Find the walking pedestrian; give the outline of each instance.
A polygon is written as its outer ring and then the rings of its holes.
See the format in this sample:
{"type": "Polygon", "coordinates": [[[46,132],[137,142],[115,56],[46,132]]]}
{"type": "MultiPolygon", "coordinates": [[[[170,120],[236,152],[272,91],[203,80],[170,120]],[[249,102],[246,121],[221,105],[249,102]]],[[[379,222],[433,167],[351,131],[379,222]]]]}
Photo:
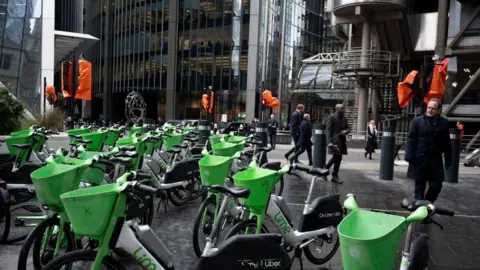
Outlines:
{"type": "MultiPolygon", "coordinates": [[[[298,104],[296,110],[292,113],[291,117],[290,126],[290,131],[294,144],[293,148],[288,151],[288,152],[284,154],[284,156],[289,162],[289,158],[290,154],[294,153],[297,151],[296,146],[298,144],[298,140],[300,136],[300,125],[302,121],[303,118],[304,106],[303,104],[298,104]]],[[[297,161],[299,160],[294,160],[297,161]]]]}
{"type": "Polygon", "coordinates": [[[300,126],[300,134],[298,142],[296,146],[297,151],[294,154],[290,159],[290,163],[294,160],[298,160],[298,156],[300,156],[306,149],[307,153],[309,162],[309,166],[313,166],[312,155],[312,130],[310,122],[310,116],[309,114],[305,114],[303,118],[304,118],[300,126]]]}
{"type": "Polygon", "coordinates": [[[335,107],[335,113],[330,115],[328,119],[327,127],[327,131],[328,151],[332,156],[325,168],[329,170],[333,164],[333,169],[331,181],[338,183],[344,183],[339,179],[338,175],[343,155],[347,155],[346,135],[350,132],[349,126],[347,121],[344,116],[345,108],[343,104],[337,104],[335,107]]]}
{"type": "Polygon", "coordinates": [[[271,114],[270,119],[268,123],[268,131],[270,140],[271,148],[274,149],[275,149],[276,141],[276,137],[278,125],[278,121],[275,118],[274,114],[271,114]]]}
{"type": "Polygon", "coordinates": [[[375,121],[373,120],[371,120],[367,128],[367,144],[365,148],[365,157],[366,159],[368,154],[369,155],[369,159],[372,160],[372,153],[374,153],[376,148],[378,147],[377,140],[377,133],[378,133],[377,129],[375,125],[375,121]]]}
{"type": "Polygon", "coordinates": [[[413,119],[410,128],[406,144],[405,159],[409,164],[407,177],[415,180],[415,199],[420,200],[424,199],[433,203],[438,197],[442,188],[444,177],[444,170],[450,167],[452,160],[452,151],[450,143],[448,120],[440,115],[440,110],[441,104],[438,99],[432,98],[427,105],[426,113],[413,119]],[[445,161],[445,167],[442,158],[443,153],[445,161]],[[428,192],[426,189],[428,182],[428,192]]]}

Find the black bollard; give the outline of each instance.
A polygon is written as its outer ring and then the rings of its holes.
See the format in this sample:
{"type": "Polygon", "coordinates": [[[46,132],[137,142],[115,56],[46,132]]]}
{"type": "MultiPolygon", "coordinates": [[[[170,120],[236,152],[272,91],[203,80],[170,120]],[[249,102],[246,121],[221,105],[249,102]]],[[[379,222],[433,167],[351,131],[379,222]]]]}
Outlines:
{"type": "Polygon", "coordinates": [[[209,122],[206,120],[200,120],[198,126],[199,134],[198,143],[201,144],[205,144],[206,140],[204,137],[207,137],[207,139],[210,135],[210,130],[211,128],[209,122]]]}
{"type": "Polygon", "coordinates": [[[326,126],[321,124],[317,124],[313,126],[314,141],[313,162],[313,167],[316,168],[324,168],[326,163],[327,146],[326,133],[326,126]]]}
{"type": "Polygon", "coordinates": [[[452,150],[452,161],[450,166],[448,170],[445,170],[445,181],[451,183],[458,183],[459,166],[460,158],[460,149],[461,151],[460,142],[460,130],[456,128],[452,128],[449,130],[450,136],[450,142],[452,150]]]}
{"type": "Polygon", "coordinates": [[[268,124],[266,123],[256,123],[255,128],[255,134],[258,139],[258,140],[262,141],[262,146],[266,147],[268,144],[268,124]]]}
{"type": "Polygon", "coordinates": [[[395,133],[396,127],[386,127],[382,135],[381,151],[380,170],[380,180],[393,180],[394,166],[394,160],[395,144],[396,140],[395,137],[395,133]]]}

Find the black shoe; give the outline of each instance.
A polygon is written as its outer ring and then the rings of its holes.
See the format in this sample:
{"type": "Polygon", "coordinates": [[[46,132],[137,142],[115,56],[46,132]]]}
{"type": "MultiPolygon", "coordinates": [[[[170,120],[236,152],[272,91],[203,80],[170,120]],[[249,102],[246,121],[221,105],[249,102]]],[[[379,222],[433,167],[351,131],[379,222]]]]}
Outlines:
{"type": "Polygon", "coordinates": [[[285,154],[283,155],[288,162],[289,160],[289,155],[285,154]]]}
{"type": "Polygon", "coordinates": [[[331,179],[332,182],[340,184],[343,184],[343,180],[342,182],[338,177],[338,176],[333,175],[331,179]]]}
{"type": "Polygon", "coordinates": [[[365,157],[366,159],[367,157],[367,153],[366,151],[364,155],[365,157]]]}

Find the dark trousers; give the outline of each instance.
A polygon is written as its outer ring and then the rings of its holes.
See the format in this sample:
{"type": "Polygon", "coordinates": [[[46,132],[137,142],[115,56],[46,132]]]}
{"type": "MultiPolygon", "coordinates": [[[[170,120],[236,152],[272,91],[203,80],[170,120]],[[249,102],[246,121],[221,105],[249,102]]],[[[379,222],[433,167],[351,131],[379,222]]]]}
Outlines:
{"type": "Polygon", "coordinates": [[[334,155],[333,155],[325,167],[326,169],[330,169],[332,165],[334,166],[332,174],[332,176],[338,176],[338,174],[343,155],[341,154],[336,154],[334,155]]]}
{"type": "Polygon", "coordinates": [[[276,132],[270,132],[269,135],[270,138],[270,142],[272,149],[275,149],[276,141],[276,132]]]}
{"type": "Polygon", "coordinates": [[[309,159],[309,164],[313,164],[312,155],[312,147],[310,146],[305,148],[302,147],[297,150],[294,154],[293,158],[297,161],[299,156],[306,151],[307,151],[308,161],[309,159]]]}
{"type": "Polygon", "coordinates": [[[438,197],[442,188],[442,181],[428,181],[428,191],[427,188],[427,181],[423,181],[419,180],[421,181],[415,181],[415,199],[420,200],[427,200],[433,203],[438,197]]]}
{"type": "Polygon", "coordinates": [[[296,152],[297,150],[296,146],[298,142],[299,137],[297,136],[292,136],[292,138],[294,142],[294,147],[288,151],[285,155],[288,156],[291,154],[296,152]]]}

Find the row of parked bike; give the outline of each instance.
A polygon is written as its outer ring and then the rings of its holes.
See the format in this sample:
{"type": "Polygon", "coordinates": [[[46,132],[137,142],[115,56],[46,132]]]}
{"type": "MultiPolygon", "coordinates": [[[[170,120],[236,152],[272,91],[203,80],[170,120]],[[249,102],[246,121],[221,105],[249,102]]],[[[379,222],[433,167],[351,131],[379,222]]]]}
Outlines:
{"type": "Polygon", "coordinates": [[[203,138],[195,127],[165,125],[148,131],[143,127],[134,126],[128,130],[121,126],[103,127],[93,131],[91,127],[85,126],[67,131],[71,148],[49,149],[48,137],[58,133],[36,126],[13,133],[2,142],[7,145],[11,158],[0,169],[0,243],[7,244],[23,241],[18,261],[18,269],[74,269],[87,265],[87,269],[125,269],[121,262],[121,257],[132,257],[144,269],[175,269],[175,264],[171,253],[150,227],[156,210],[171,203],[180,207],[201,197],[202,201],[194,221],[192,243],[194,252],[199,259],[194,269],[291,269],[294,259],[298,257],[302,268],[302,254],[313,264],[323,264],[329,261],[340,247],[344,269],[393,269],[399,243],[404,231],[408,231],[400,269],[424,269],[429,262],[427,238],[411,239],[413,222],[432,222],[434,214],[453,215],[451,211],[436,207],[427,201],[404,200],[401,205],[414,213],[406,218],[389,213],[360,209],[353,195],[348,195],[342,207],[339,195],[322,196],[311,201],[316,179],[324,179],[329,171],[294,163],[281,166],[281,162],[268,162],[267,153],[272,150],[255,136],[221,135],[217,133],[203,138]],[[295,227],[293,215],[282,196],[286,174],[311,181],[300,223],[295,227]]]}

